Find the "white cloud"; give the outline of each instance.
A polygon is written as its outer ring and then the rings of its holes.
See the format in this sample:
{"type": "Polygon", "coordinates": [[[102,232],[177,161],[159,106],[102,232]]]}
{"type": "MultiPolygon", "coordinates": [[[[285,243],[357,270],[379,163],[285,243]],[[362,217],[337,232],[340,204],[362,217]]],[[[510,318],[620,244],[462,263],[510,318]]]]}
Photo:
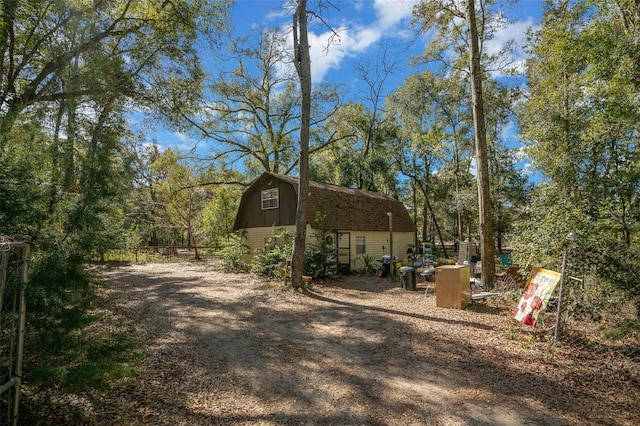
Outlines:
{"type": "MultiPolygon", "coordinates": [[[[312,77],[315,83],[322,81],[329,70],[339,70],[343,61],[348,58],[355,57],[364,53],[373,45],[379,41],[385,36],[392,34],[399,37],[403,37],[404,33],[396,31],[396,27],[405,19],[410,18],[414,6],[420,0],[375,0],[373,6],[377,19],[368,26],[359,26],[351,24],[343,24],[337,32],[341,41],[337,44],[327,45],[332,33],[328,31],[319,35],[310,33],[312,77]]],[[[367,2],[365,8],[370,6],[367,2]]]]}
{"type": "Polygon", "coordinates": [[[314,82],[318,82],[322,81],[327,73],[330,69],[339,70],[342,62],[349,54],[349,50],[348,46],[345,42],[346,34],[342,35],[340,44],[335,44],[327,46],[328,41],[332,34],[329,31],[318,35],[311,33],[309,35],[311,63],[311,74],[314,82]]]}
{"type": "MultiPolygon", "coordinates": [[[[330,29],[321,29],[317,32],[310,31],[309,35],[311,60],[311,70],[314,83],[323,81],[331,70],[340,70],[342,65],[345,61],[368,53],[370,48],[384,38],[406,38],[416,33],[409,31],[408,20],[411,18],[414,6],[419,4],[421,0],[355,0],[349,7],[360,15],[373,14],[376,19],[361,26],[343,15],[338,22],[327,16],[328,24],[339,34],[339,43],[329,44],[329,40],[333,34],[330,29]]],[[[508,22],[496,32],[494,39],[486,43],[487,53],[491,54],[499,52],[511,39],[516,42],[517,48],[507,67],[522,71],[525,57],[522,47],[526,41],[526,30],[536,23],[532,17],[527,18],[513,22],[508,22]]],[[[274,8],[268,18],[273,19],[290,18],[290,7],[274,8]]],[[[283,25],[286,31],[290,31],[290,21],[283,25]]],[[[288,0],[283,0],[283,4],[287,4],[288,0]]],[[[316,30],[322,27],[316,26],[316,30]]],[[[429,38],[429,34],[423,36],[429,38]]]]}
{"type": "Polygon", "coordinates": [[[414,6],[419,3],[419,0],[374,0],[374,6],[378,20],[373,25],[381,30],[387,30],[392,28],[399,24],[403,19],[410,18],[414,6]]]}
{"type": "Polygon", "coordinates": [[[317,83],[322,81],[330,70],[340,70],[343,62],[347,59],[359,56],[366,53],[368,49],[379,41],[385,36],[404,37],[404,33],[396,28],[403,20],[411,17],[413,7],[420,0],[376,0],[372,3],[366,1],[354,3],[355,9],[361,11],[365,8],[373,8],[377,19],[370,24],[365,26],[343,21],[338,25],[332,21],[328,23],[338,35],[338,38],[333,37],[334,33],[328,29],[321,33],[309,32],[309,36],[311,63],[311,71],[313,82],[317,83]],[[335,42],[330,44],[330,39],[335,42]]]}
{"type": "Polygon", "coordinates": [[[291,19],[292,15],[293,7],[289,0],[285,0],[281,5],[272,7],[269,12],[265,15],[264,19],[267,21],[278,21],[282,19],[291,19]]]}
{"type": "Polygon", "coordinates": [[[375,28],[367,27],[359,29],[354,33],[353,40],[353,45],[351,49],[355,52],[363,52],[376,42],[381,39],[382,33],[379,29],[375,28]]]}
{"type": "Polygon", "coordinates": [[[193,142],[193,141],[192,137],[187,134],[183,132],[178,132],[176,131],[172,133],[176,138],[179,141],[185,143],[189,143],[193,142]]]}
{"type": "Polygon", "coordinates": [[[525,53],[522,49],[526,42],[526,31],[534,25],[533,18],[530,17],[523,21],[517,21],[506,24],[497,31],[493,39],[485,44],[486,52],[491,55],[497,53],[506,46],[506,44],[512,41],[516,43],[514,55],[508,65],[509,68],[522,72],[524,69],[525,53]]]}
{"type": "Polygon", "coordinates": [[[345,59],[357,56],[364,52],[372,45],[381,39],[382,33],[370,27],[355,27],[353,28],[342,28],[335,31],[339,34],[339,41],[330,44],[330,39],[334,34],[330,31],[326,31],[320,34],[309,33],[310,52],[311,60],[311,72],[314,83],[323,81],[329,70],[339,70],[342,64],[345,59]]]}

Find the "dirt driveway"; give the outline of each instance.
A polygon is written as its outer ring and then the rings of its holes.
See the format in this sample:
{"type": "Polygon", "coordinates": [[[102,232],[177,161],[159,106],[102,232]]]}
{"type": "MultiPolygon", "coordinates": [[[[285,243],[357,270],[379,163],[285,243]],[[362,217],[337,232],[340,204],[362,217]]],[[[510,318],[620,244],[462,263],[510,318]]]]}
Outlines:
{"type": "Polygon", "coordinates": [[[149,342],[138,382],[118,390],[119,416],[115,424],[192,425],[218,424],[277,425],[491,425],[640,424],[636,403],[640,395],[638,369],[621,360],[602,359],[526,336],[507,310],[480,303],[463,310],[435,308],[435,295],[402,290],[388,279],[354,278],[315,285],[312,293],[304,294],[280,290],[251,275],[216,273],[208,263],[167,263],[104,268],[103,273],[110,283],[104,296],[117,319],[134,325],[149,342]],[[606,363],[606,369],[588,368],[606,363]]]}

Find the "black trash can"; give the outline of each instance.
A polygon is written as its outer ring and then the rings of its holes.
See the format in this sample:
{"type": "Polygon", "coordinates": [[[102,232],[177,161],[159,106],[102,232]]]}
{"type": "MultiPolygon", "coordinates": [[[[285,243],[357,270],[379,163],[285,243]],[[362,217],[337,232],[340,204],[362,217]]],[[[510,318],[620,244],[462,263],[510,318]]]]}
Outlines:
{"type": "Polygon", "coordinates": [[[382,268],[382,277],[386,278],[387,277],[390,275],[390,266],[391,266],[389,262],[384,262],[382,268]]]}
{"type": "Polygon", "coordinates": [[[411,290],[416,291],[416,269],[412,267],[408,266],[402,266],[398,271],[400,276],[402,288],[406,290],[411,290]]]}

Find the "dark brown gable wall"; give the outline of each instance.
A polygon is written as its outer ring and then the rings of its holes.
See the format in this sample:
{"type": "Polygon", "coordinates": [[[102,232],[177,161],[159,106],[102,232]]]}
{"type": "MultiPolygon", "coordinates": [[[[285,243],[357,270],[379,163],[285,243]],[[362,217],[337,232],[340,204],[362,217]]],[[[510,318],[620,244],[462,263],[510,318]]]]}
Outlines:
{"type": "Polygon", "coordinates": [[[283,181],[274,176],[264,174],[244,193],[235,224],[234,229],[264,227],[295,225],[295,220],[296,202],[297,198],[295,190],[291,184],[283,181]],[[262,210],[261,195],[263,190],[275,188],[276,186],[279,190],[279,208],[273,209],[262,210]]]}
{"type": "Polygon", "coordinates": [[[274,177],[270,176],[264,179],[255,194],[257,198],[256,210],[259,216],[256,227],[273,226],[278,226],[295,225],[296,198],[297,199],[295,191],[292,185],[274,177]],[[275,209],[262,210],[261,203],[261,194],[263,190],[275,188],[276,186],[279,190],[279,208],[275,209]]]}

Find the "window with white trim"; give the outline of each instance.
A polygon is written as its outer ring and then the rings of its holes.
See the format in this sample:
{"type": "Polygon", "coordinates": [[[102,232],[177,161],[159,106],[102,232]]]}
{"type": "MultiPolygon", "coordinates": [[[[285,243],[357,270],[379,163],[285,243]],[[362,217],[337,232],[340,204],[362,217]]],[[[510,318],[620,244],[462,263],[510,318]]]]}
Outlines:
{"type": "Polygon", "coordinates": [[[261,202],[262,210],[275,209],[279,208],[279,192],[278,188],[273,188],[271,189],[263,190],[261,194],[261,202]]]}
{"type": "Polygon", "coordinates": [[[365,254],[366,252],[366,237],[364,236],[356,236],[355,241],[356,239],[356,254],[365,254]]]}

